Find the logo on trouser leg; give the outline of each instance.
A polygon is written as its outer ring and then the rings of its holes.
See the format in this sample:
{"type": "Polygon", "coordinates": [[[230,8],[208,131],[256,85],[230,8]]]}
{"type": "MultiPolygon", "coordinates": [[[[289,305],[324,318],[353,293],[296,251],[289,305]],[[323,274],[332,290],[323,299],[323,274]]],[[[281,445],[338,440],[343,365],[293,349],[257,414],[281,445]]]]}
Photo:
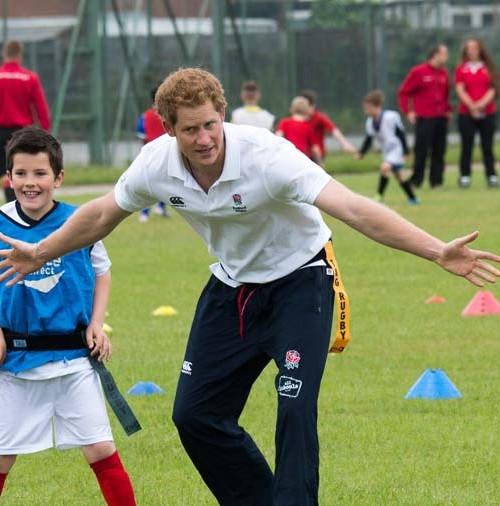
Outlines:
{"type": "Polygon", "coordinates": [[[278,384],[278,394],[281,396],[291,397],[294,398],[298,397],[302,385],[302,381],[294,378],[285,376],[280,376],[278,384]]]}
{"type": "Polygon", "coordinates": [[[299,367],[299,363],[301,358],[299,352],[295,350],[290,350],[286,352],[285,363],[285,367],[290,370],[299,367]]]}
{"type": "Polygon", "coordinates": [[[181,372],[184,374],[191,375],[192,373],[192,362],[186,361],[183,362],[183,363],[181,372]]]}

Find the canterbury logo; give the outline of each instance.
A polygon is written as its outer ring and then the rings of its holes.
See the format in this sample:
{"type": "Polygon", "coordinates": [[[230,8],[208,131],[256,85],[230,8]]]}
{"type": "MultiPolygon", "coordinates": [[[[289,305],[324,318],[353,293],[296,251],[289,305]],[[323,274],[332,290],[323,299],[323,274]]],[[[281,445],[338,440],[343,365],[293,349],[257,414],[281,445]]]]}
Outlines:
{"type": "Polygon", "coordinates": [[[65,271],[61,271],[63,272],[56,274],[37,280],[23,280],[19,281],[19,284],[24,284],[26,287],[31,288],[43,293],[47,293],[53,289],[58,283],[65,271]]]}
{"type": "Polygon", "coordinates": [[[185,207],[185,204],[182,198],[177,196],[174,196],[169,199],[172,206],[181,207],[185,207]]]}
{"type": "Polygon", "coordinates": [[[191,375],[192,373],[192,362],[186,361],[183,362],[183,363],[181,372],[184,374],[191,375]]]}

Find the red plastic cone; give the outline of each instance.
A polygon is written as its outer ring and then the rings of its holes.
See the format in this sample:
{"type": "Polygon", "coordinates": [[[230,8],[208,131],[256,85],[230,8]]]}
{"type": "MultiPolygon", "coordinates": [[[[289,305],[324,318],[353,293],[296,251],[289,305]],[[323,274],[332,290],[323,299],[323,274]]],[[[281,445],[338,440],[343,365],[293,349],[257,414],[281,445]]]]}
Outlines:
{"type": "Polygon", "coordinates": [[[500,303],[494,296],[490,291],[479,291],[471,300],[462,312],[461,315],[465,317],[466,316],[481,316],[495,314],[500,314],[500,303]]]}
{"type": "Polygon", "coordinates": [[[445,297],[434,295],[432,296],[431,296],[425,300],[425,303],[445,303],[446,301],[445,297]]]}

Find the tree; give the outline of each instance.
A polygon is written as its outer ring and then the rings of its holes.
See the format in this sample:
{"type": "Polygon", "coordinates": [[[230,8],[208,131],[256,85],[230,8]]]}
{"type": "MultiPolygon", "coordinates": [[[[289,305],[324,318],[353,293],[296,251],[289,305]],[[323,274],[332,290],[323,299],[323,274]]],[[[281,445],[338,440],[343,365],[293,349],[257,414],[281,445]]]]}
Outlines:
{"type": "Polygon", "coordinates": [[[331,28],[346,28],[363,22],[364,17],[363,12],[363,5],[355,0],[318,0],[312,3],[311,9],[310,26],[314,28],[328,29],[331,28]]]}

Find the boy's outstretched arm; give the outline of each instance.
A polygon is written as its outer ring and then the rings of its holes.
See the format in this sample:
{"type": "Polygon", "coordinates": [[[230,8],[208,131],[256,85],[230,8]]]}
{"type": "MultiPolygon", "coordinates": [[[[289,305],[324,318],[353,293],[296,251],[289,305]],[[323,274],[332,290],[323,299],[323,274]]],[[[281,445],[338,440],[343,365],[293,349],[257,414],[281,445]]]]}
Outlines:
{"type": "Polygon", "coordinates": [[[343,150],[343,151],[351,153],[356,153],[357,151],[355,147],[348,141],[338,127],[333,130],[333,135],[337,140],[340,144],[343,150]]]}
{"type": "Polygon", "coordinates": [[[10,245],[12,249],[0,250],[0,269],[6,269],[0,276],[0,282],[10,278],[7,286],[12,286],[23,278],[26,274],[36,271],[48,261],[71,252],[93,244],[107,235],[125,218],[131,214],[119,207],[116,203],[113,191],[106,195],[91,201],[81,207],[65,222],[63,226],[38,243],[28,243],[10,238],[0,233],[0,239],[10,245]]]}
{"type": "Polygon", "coordinates": [[[111,284],[111,271],[109,270],[101,276],[96,276],[95,281],[94,295],[91,320],[86,330],[86,337],[88,346],[91,351],[92,356],[98,355],[98,361],[104,360],[109,361],[112,354],[112,348],[111,343],[103,328],[110,290],[111,284]]]}
{"type": "Polygon", "coordinates": [[[479,287],[483,286],[483,281],[495,282],[500,273],[498,269],[483,260],[487,260],[500,263],[500,256],[487,252],[470,249],[466,245],[477,238],[478,231],[469,235],[446,243],[434,237],[411,223],[393,211],[351,191],[335,180],[331,180],[320,193],[316,199],[315,204],[319,209],[336,218],[375,241],[390,247],[408,252],[434,262],[449,272],[462,277],[479,287]]]}

